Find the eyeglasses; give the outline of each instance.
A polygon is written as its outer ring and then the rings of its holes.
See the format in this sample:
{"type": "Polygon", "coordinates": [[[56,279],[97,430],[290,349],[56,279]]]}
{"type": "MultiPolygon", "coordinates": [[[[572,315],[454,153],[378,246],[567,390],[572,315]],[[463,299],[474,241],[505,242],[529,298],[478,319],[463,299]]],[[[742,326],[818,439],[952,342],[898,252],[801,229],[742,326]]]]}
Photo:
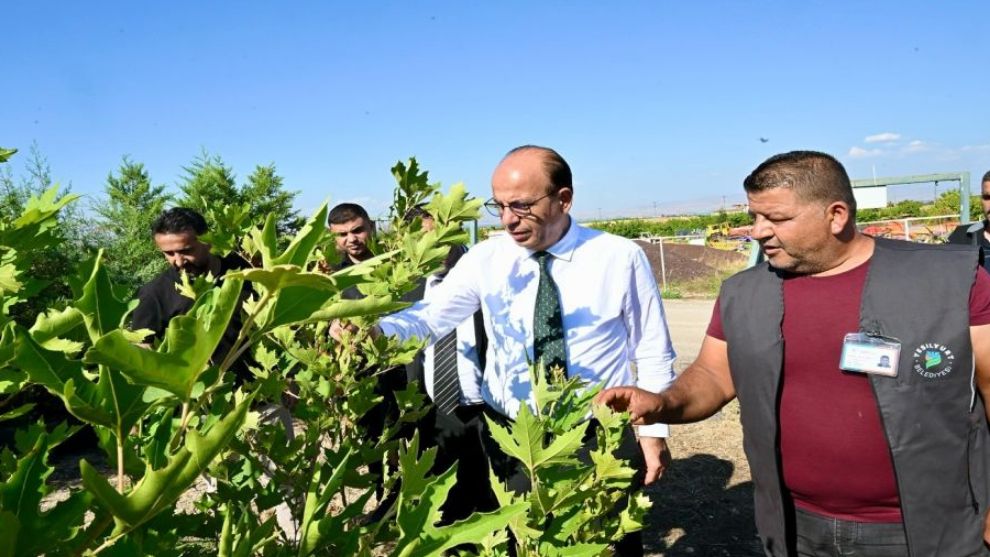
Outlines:
{"type": "Polygon", "coordinates": [[[990,201],[990,193],[982,193],[981,196],[982,200],[986,201],[990,201]]]}
{"type": "Polygon", "coordinates": [[[530,215],[533,206],[541,200],[554,194],[556,192],[551,192],[541,197],[529,202],[519,201],[515,201],[505,204],[499,202],[492,198],[483,204],[490,214],[501,219],[502,214],[505,209],[509,209],[515,216],[524,217],[530,215]]]}

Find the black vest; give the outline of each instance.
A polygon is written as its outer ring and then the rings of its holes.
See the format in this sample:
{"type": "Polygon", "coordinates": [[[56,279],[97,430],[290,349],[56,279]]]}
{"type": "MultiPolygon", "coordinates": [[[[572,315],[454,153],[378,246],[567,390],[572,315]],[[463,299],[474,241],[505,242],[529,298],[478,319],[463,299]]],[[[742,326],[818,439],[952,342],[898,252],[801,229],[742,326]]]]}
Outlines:
{"type": "MultiPolygon", "coordinates": [[[[897,377],[869,376],[892,457],[910,553],[913,557],[983,555],[983,521],[990,496],[987,473],[990,468],[990,442],[984,404],[975,387],[973,358],[969,333],[969,296],[978,263],[978,252],[969,247],[941,246],[877,239],[864,287],[860,312],[860,330],[898,339],[902,345],[897,377]],[[942,364],[925,367],[940,358],[942,364]]],[[[789,556],[793,538],[791,503],[783,484],[780,464],[778,414],[784,343],[781,330],[783,314],[783,279],[766,263],[741,272],[724,282],[720,295],[721,317],[726,338],[732,378],[740,404],[745,448],[755,487],[756,523],[768,556],[789,556]]]]}

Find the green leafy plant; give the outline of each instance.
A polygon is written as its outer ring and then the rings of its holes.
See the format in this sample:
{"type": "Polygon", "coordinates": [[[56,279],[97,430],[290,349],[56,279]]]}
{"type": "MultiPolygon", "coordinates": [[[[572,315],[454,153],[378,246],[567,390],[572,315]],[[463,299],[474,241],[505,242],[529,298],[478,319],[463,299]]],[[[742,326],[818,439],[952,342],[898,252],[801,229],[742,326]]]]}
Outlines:
{"type": "MultiPolygon", "coordinates": [[[[593,428],[586,420],[591,401],[601,388],[588,389],[578,377],[566,379],[558,372],[549,382],[540,366],[530,371],[536,412],[523,405],[509,429],[489,420],[492,436],[504,452],[521,463],[531,485],[529,493],[515,494],[505,489],[493,474],[492,481],[498,501],[503,507],[525,502],[527,512],[509,523],[518,556],[604,555],[609,545],[631,532],[640,530],[650,502],[644,495],[630,493],[635,471],[614,454],[629,426],[627,417],[603,407],[591,407],[597,426],[593,428]],[[587,435],[596,437],[589,450],[585,441],[587,435]]],[[[491,538],[485,555],[506,555],[498,547],[497,538],[491,538]]]]}
{"type": "Polygon", "coordinates": [[[443,194],[413,160],[392,169],[398,183],[391,226],[379,240],[380,255],[338,273],[324,274],[329,239],[325,229],[327,206],[321,206],[290,240],[280,243],[274,215],[256,228],[245,227],[245,211],[236,207],[216,208],[225,220],[211,239],[218,251],[236,251],[255,266],[227,274],[222,280],[184,278],[179,291],[194,300],[189,312],[171,320],[160,342],[127,327],[134,302],[122,297],[101,251],[80,262],[71,280],[72,298],[66,306],[41,312],[30,327],[14,322],[8,311],[38,290],[27,275],[30,252],[59,245],[58,212],[75,199],[50,190],[30,201],[17,219],[0,221],[0,423],[24,419],[32,404],[12,405],[18,391],[39,387],[54,396],[81,425],[30,423],[0,453],[0,556],[52,555],[353,555],[434,556],[471,543],[486,555],[505,555],[511,530],[525,555],[591,555],[637,525],[644,505],[638,497],[618,512],[631,472],[611,456],[622,420],[597,408],[599,448],[589,454],[594,466],[578,465],[582,424],[592,395],[572,381],[557,387],[537,385],[538,413],[523,412],[511,430],[495,429],[499,442],[526,465],[536,486],[529,496],[512,495],[497,487],[501,508],[441,526],[439,510],[455,481],[455,468],[431,476],[437,449],[422,446],[413,426],[425,413],[425,398],[415,384],[395,393],[374,394],[379,372],[411,361],[423,344],[370,336],[365,325],[408,304],[399,300],[423,276],[439,268],[451,245],[466,240],[461,224],[476,217],[479,205],[459,184],[443,194]],[[52,484],[51,450],[82,429],[93,430],[105,459],[89,455],[79,463],[80,485],[52,484]],[[393,397],[401,412],[375,439],[369,437],[360,420],[386,396],[393,397]],[[232,317],[239,312],[243,325],[230,351],[219,362],[212,356],[232,317]],[[425,204],[437,224],[431,232],[403,218],[408,207],[425,204]],[[337,318],[362,326],[339,343],[327,336],[328,323],[337,318]],[[250,355],[251,377],[236,378],[230,367],[250,355]],[[341,292],[353,286],[366,296],[360,300],[344,299],[341,292]],[[374,462],[386,464],[380,478],[368,466],[374,462]]]}

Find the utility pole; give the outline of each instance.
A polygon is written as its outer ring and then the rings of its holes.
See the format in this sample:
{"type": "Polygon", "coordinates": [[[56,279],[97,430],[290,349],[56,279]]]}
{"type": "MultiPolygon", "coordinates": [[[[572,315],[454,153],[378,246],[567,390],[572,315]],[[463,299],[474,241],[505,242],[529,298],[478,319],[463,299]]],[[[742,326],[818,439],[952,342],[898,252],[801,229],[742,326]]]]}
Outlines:
{"type": "Polygon", "coordinates": [[[659,215],[657,207],[657,203],[655,200],[653,203],[653,210],[654,216],[655,218],[659,218],[659,215]]]}

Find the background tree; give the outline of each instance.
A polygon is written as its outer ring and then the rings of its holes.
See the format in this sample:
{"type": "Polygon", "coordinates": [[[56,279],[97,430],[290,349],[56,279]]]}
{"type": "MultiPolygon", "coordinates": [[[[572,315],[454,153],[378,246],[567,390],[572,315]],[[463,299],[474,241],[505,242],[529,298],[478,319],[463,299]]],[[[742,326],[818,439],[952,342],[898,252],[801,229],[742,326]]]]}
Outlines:
{"type": "Polygon", "coordinates": [[[205,215],[212,228],[225,227],[233,229],[219,231],[228,235],[241,235],[249,227],[263,223],[269,215],[273,215],[277,235],[286,240],[300,229],[303,221],[291,206],[298,192],[285,190],[283,178],[277,174],[274,164],[257,166],[244,185],[238,187],[233,169],[224,163],[221,157],[204,151],[190,166],[184,167],[185,173],[179,188],[182,194],[179,200],[179,205],[196,209],[205,215]]]}
{"type": "Polygon", "coordinates": [[[163,269],[164,264],[152,239],[150,230],[152,222],[164,209],[169,197],[162,185],[154,186],[143,164],[132,161],[125,155],[118,170],[109,174],[104,189],[105,199],[93,204],[92,209],[98,216],[97,228],[100,245],[105,248],[107,269],[114,284],[122,286],[119,293],[128,296],[134,293],[140,285],[150,280],[163,269]]]}
{"type": "Polygon", "coordinates": [[[178,205],[198,210],[204,213],[211,206],[237,205],[241,203],[241,194],[236,184],[236,179],[232,168],[226,165],[219,155],[211,155],[205,150],[187,167],[183,167],[185,174],[179,187],[181,194],[178,205]]]}
{"type": "MultiPolygon", "coordinates": [[[[59,238],[32,253],[32,262],[25,275],[31,280],[25,292],[26,302],[15,305],[9,315],[16,321],[23,324],[33,323],[38,313],[48,308],[62,309],[73,295],[66,279],[74,274],[75,265],[94,246],[86,230],[84,217],[79,209],[66,207],[57,216],[58,227],[53,233],[59,238]]],[[[39,197],[54,185],[50,165],[37,144],[32,142],[24,162],[23,173],[16,178],[10,164],[0,165],[0,218],[11,221],[21,215],[31,197],[39,197]]],[[[62,194],[68,195],[72,186],[63,189],[62,194]]]]}
{"type": "Polygon", "coordinates": [[[304,221],[293,208],[293,202],[297,192],[285,191],[283,178],[277,174],[274,162],[267,165],[257,165],[240,192],[242,203],[247,203],[250,207],[249,212],[250,220],[255,223],[263,223],[269,213],[276,215],[276,230],[279,236],[286,236],[295,234],[301,227],[304,221]]]}

